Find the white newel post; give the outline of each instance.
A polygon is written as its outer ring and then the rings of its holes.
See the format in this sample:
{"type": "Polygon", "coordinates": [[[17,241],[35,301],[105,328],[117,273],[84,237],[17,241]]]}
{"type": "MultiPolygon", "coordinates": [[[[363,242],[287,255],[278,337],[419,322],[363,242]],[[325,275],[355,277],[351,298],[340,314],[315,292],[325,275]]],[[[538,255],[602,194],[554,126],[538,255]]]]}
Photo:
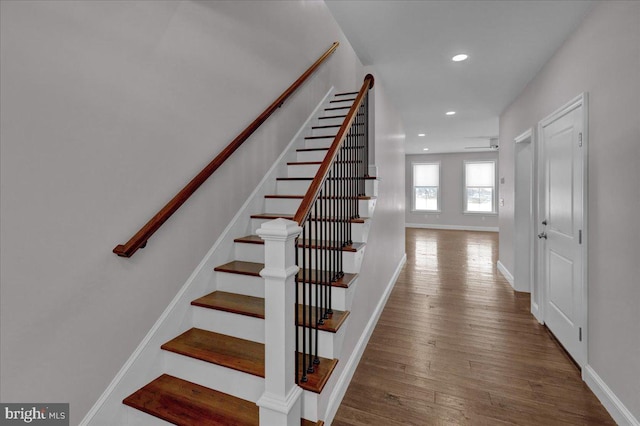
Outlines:
{"type": "Polygon", "coordinates": [[[295,262],[295,239],[302,230],[295,221],[277,219],[263,224],[256,232],[265,242],[265,268],[259,273],[265,279],[265,392],[258,401],[260,420],[260,426],[299,426],[302,412],[301,407],[301,399],[302,389],[295,384],[295,335],[296,331],[294,314],[295,304],[295,276],[299,269],[295,262]]]}

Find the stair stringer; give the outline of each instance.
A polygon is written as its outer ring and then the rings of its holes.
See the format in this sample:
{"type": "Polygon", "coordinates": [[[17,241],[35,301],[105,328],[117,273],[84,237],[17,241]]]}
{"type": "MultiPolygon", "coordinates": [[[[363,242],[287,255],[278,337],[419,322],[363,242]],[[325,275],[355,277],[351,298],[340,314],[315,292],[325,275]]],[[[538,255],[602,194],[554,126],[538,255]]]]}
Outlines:
{"type": "Polygon", "coordinates": [[[234,259],[234,239],[239,235],[246,235],[251,229],[251,214],[262,210],[265,195],[276,192],[276,178],[286,174],[287,162],[296,157],[295,149],[304,142],[304,137],[328,104],[335,88],[331,87],[254,190],[165,310],[81,422],[80,426],[109,426],[127,424],[139,415],[131,413],[131,409],[122,404],[123,399],[139,388],[164,372],[166,360],[160,345],[193,327],[193,310],[190,301],[217,289],[215,267],[234,259]]]}

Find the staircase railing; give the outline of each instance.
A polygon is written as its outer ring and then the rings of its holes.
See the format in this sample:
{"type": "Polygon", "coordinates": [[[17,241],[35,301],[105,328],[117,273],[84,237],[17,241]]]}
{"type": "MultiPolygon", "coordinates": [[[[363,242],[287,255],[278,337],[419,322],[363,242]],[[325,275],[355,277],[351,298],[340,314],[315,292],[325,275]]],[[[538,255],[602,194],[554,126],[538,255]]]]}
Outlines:
{"type": "Polygon", "coordinates": [[[222,151],[178,193],[134,235],[130,239],[127,243],[118,245],[112,251],[119,256],[131,257],[137,250],[146,246],[148,240],[215,171],[282,105],[328,58],[339,46],[339,42],[334,42],[331,47],[288,88],[222,151]]]}
{"type": "Polygon", "coordinates": [[[303,229],[297,241],[296,263],[300,269],[297,276],[296,301],[301,307],[296,310],[296,324],[302,325],[300,336],[296,331],[296,347],[300,356],[296,358],[296,383],[307,382],[308,376],[316,371],[320,362],[319,352],[319,326],[332,316],[332,283],[344,277],[343,249],[353,244],[351,223],[359,217],[359,198],[365,195],[365,181],[368,176],[368,92],[374,85],[374,77],[368,74],[307,192],[293,219],[303,229]]]}

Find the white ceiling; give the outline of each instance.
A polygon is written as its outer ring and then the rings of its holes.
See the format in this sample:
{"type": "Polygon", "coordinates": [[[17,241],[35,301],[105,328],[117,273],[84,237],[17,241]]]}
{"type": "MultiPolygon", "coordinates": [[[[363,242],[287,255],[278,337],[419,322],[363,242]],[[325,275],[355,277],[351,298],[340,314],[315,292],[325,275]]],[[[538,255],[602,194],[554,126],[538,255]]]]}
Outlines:
{"type": "Polygon", "coordinates": [[[453,152],[469,152],[466,146],[488,146],[490,140],[472,137],[498,135],[498,116],[518,95],[583,19],[593,5],[593,1],[564,0],[524,1],[452,1],[399,1],[325,0],[328,6],[364,65],[372,65],[402,117],[405,129],[407,154],[424,153],[423,148],[429,148],[428,153],[453,152]],[[450,58],[459,53],[469,54],[469,60],[453,63],[450,58]],[[446,116],[445,111],[457,111],[455,116],[446,116]],[[425,133],[426,137],[418,137],[418,133],[425,133]]]}

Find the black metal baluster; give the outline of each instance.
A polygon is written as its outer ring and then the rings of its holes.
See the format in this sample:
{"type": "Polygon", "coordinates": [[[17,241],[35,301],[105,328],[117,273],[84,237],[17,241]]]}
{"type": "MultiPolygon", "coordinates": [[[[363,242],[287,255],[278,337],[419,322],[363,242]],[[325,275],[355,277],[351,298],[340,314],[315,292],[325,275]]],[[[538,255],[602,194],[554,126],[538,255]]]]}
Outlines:
{"type": "MultiPolygon", "coordinates": [[[[302,374],[301,382],[308,382],[307,374],[306,339],[307,331],[305,326],[306,322],[307,289],[307,264],[306,251],[302,248],[302,290],[303,294],[302,309],[302,374]]],[[[304,242],[306,239],[308,224],[308,218],[307,218],[303,227],[302,234],[302,244],[296,245],[296,251],[300,250],[300,246],[304,246],[304,242]]]]}

